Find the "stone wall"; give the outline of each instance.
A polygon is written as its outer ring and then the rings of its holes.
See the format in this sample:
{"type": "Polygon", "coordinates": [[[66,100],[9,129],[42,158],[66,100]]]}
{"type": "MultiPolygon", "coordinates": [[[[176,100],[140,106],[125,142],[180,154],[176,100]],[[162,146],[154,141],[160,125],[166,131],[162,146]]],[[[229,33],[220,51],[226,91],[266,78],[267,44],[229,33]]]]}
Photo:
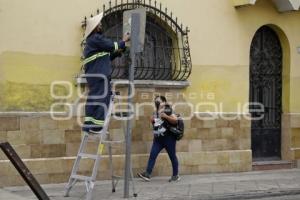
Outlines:
{"type": "Polygon", "coordinates": [[[283,117],[282,125],[283,129],[282,134],[282,149],[283,159],[288,160],[300,160],[300,114],[284,114],[283,117]]]}
{"type": "MultiPolygon", "coordinates": [[[[75,117],[70,120],[64,121],[58,121],[52,120],[50,116],[38,114],[34,115],[22,116],[0,116],[0,140],[10,142],[28,167],[41,183],[59,183],[67,181],[76,155],[81,141],[81,133],[80,128],[75,117]]],[[[193,114],[192,118],[185,121],[185,134],[183,139],[178,142],[177,149],[180,165],[180,174],[187,174],[221,172],[231,172],[250,171],[252,166],[252,161],[250,139],[250,122],[243,118],[232,120],[227,120],[219,118],[212,120],[204,120],[200,118],[208,115],[206,114],[193,114]]],[[[150,105],[142,108],[138,111],[138,119],[134,120],[133,134],[132,139],[132,149],[134,173],[144,170],[147,162],[152,142],[152,134],[149,119],[153,111],[150,105]]],[[[1,151],[0,156],[0,186],[25,185],[16,171],[1,151]]],[[[157,92],[163,94],[177,92],[173,89],[168,90],[162,89],[137,89],[135,98],[135,102],[141,102],[152,101],[153,93],[157,92]],[[151,97],[149,100],[142,98],[146,91],[151,97]]],[[[153,173],[155,175],[171,175],[171,164],[164,151],[159,157],[153,173]]],[[[113,149],[114,159],[114,166],[116,173],[121,175],[123,173],[124,159],[124,147],[121,145],[115,145],[113,149]]],[[[123,123],[114,119],[111,123],[110,130],[110,135],[113,140],[120,140],[124,139],[123,128],[123,123]]],[[[102,159],[98,179],[109,179],[109,165],[108,161],[107,150],[104,150],[104,159],[102,159]]],[[[85,159],[82,163],[79,171],[83,174],[89,174],[91,169],[92,161],[85,159]]],[[[89,143],[88,148],[88,153],[96,152],[97,147],[94,143],[89,143]]],[[[188,111],[184,108],[179,108],[175,111],[187,117],[188,111]]],[[[176,102],[181,100],[170,97],[170,101],[176,102]]],[[[226,118],[233,117],[233,114],[226,114],[226,118]]]]}

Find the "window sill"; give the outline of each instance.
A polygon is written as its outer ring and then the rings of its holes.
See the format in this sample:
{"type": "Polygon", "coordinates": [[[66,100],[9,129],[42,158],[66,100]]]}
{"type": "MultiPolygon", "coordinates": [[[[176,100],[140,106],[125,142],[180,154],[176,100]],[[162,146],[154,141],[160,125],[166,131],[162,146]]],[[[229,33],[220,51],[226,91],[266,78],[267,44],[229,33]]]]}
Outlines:
{"type": "MultiPolygon", "coordinates": [[[[155,80],[135,80],[134,83],[136,88],[168,88],[181,89],[186,88],[190,86],[190,82],[188,81],[173,81],[155,80]]],[[[113,79],[111,83],[116,84],[120,87],[124,87],[128,85],[129,81],[124,79],[118,80],[113,79]]],[[[77,85],[81,85],[83,86],[87,84],[86,78],[80,77],[76,79],[77,85]]]]}

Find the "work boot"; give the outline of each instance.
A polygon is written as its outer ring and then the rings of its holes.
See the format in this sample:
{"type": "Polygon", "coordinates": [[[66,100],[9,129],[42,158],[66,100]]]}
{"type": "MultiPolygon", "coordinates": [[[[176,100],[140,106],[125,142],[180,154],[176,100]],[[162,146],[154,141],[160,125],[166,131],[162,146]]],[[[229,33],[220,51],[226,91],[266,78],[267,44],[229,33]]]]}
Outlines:
{"type": "Polygon", "coordinates": [[[149,182],[151,178],[149,173],[145,172],[141,173],[137,173],[138,176],[144,180],[148,182],[149,182]]]}
{"type": "Polygon", "coordinates": [[[179,179],[181,179],[179,175],[175,175],[177,176],[172,176],[169,180],[169,182],[176,182],[181,180],[179,179]]]}
{"type": "Polygon", "coordinates": [[[100,134],[102,130],[102,127],[97,127],[99,128],[91,128],[88,133],[91,134],[100,134]]]}

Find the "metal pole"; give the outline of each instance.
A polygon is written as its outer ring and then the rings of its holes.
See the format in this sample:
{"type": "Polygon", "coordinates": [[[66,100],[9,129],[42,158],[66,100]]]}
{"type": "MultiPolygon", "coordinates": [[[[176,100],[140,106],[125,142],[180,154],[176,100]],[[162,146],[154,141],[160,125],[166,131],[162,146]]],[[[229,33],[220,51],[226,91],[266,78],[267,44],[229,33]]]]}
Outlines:
{"type": "MultiPolygon", "coordinates": [[[[129,106],[132,105],[133,101],[132,96],[132,87],[130,86],[134,86],[134,70],[136,66],[136,54],[138,46],[139,33],[138,32],[140,29],[140,15],[136,13],[132,13],[131,25],[132,23],[131,30],[131,48],[130,52],[131,60],[131,65],[129,69],[129,75],[128,102],[128,112],[133,107],[129,106]]],[[[132,119],[128,119],[127,124],[126,144],[125,167],[124,188],[124,198],[129,198],[129,188],[131,172],[131,150],[132,128],[132,119]]],[[[129,117],[133,118],[134,113],[130,113],[129,117]]]]}

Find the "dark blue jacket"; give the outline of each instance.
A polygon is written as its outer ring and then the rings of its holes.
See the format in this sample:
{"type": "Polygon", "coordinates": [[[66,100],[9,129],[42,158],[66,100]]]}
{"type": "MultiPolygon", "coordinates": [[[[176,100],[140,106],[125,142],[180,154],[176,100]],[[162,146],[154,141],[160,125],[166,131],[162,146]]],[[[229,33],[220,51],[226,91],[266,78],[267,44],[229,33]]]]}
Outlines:
{"type": "Polygon", "coordinates": [[[86,43],[85,48],[83,54],[84,54],[84,58],[88,58],[96,54],[102,52],[106,52],[111,54],[100,57],[95,60],[90,62],[85,65],[85,73],[88,74],[102,74],[106,76],[110,76],[112,72],[111,60],[121,55],[120,53],[116,52],[119,49],[125,49],[125,43],[124,41],[118,42],[114,42],[110,39],[106,38],[103,34],[97,33],[93,33],[86,39],[86,43]]]}

